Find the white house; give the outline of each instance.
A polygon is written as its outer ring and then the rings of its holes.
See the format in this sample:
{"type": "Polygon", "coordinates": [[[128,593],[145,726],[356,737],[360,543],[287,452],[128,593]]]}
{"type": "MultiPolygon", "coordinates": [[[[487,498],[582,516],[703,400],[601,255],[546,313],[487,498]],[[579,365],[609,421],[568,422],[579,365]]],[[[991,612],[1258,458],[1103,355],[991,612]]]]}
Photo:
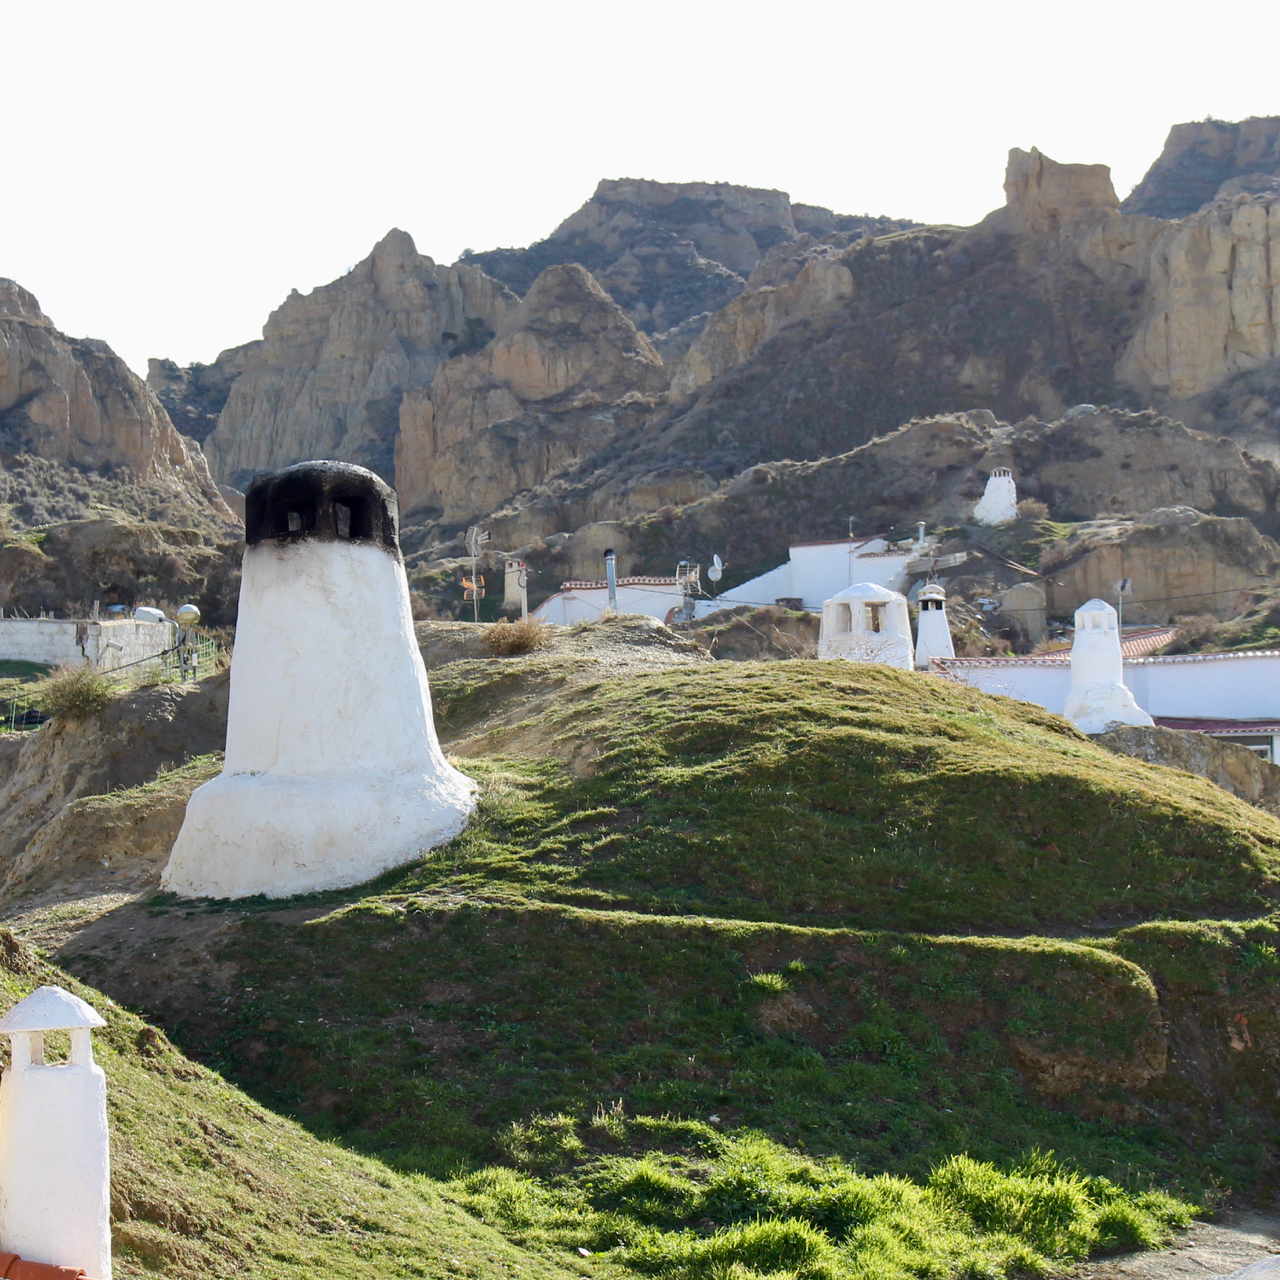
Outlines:
{"type": "Polygon", "coordinates": [[[989,526],[997,526],[1013,522],[1017,519],[1017,499],[1016,486],[1009,468],[998,467],[989,475],[983,495],[972,511],[976,523],[989,526]]]}
{"type": "Polygon", "coordinates": [[[842,659],[854,662],[886,665],[911,670],[914,666],[914,654],[907,601],[903,595],[873,583],[858,583],[845,589],[823,603],[818,648],[818,659],[842,659]]]}
{"type": "MultiPolygon", "coordinates": [[[[676,577],[635,576],[619,578],[616,583],[617,611],[621,614],[638,614],[652,617],[664,622],[669,621],[684,602],[684,595],[676,577]]],[[[609,607],[607,581],[582,581],[562,582],[561,590],[542,602],[531,615],[548,623],[571,625],[598,619],[609,607]]]]}
{"type": "Polygon", "coordinates": [[[934,545],[921,524],[917,538],[891,544],[885,537],[807,542],[791,545],[787,563],[722,593],[713,599],[698,599],[695,614],[700,617],[725,608],[747,605],[756,607],[784,604],[818,613],[824,602],[854,583],[868,582],[900,592],[906,585],[909,565],[927,556],[934,545]]]}
{"type": "Polygon", "coordinates": [[[946,610],[945,590],[934,582],[921,587],[917,597],[919,610],[915,654],[915,662],[918,669],[928,669],[933,658],[953,658],[955,653],[946,610]]]}
{"type": "MultiPolygon", "coordinates": [[[[1175,655],[1151,654],[1150,649],[1168,643],[1175,628],[1154,628],[1123,638],[1123,679],[1138,706],[1160,726],[1205,733],[1248,746],[1267,759],[1280,763],[1280,651],[1175,655]]],[[[932,669],[983,691],[1031,702],[1057,714],[1064,714],[1072,685],[1070,654],[1065,652],[1038,655],[933,660],[932,669]]]]}

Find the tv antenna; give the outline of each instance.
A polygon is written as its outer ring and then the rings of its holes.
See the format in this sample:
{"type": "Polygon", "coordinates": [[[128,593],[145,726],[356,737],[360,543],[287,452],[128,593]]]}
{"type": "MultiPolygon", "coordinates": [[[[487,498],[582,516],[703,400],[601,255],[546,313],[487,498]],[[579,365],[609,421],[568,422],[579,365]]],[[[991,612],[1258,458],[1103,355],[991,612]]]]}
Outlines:
{"type": "Polygon", "coordinates": [[[471,580],[463,579],[464,599],[474,601],[474,621],[479,624],[479,601],[484,595],[484,579],[478,575],[478,558],[481,546],[490,541],[491,533],[476,525],[468,528],[465,539],[466,548],[472,560],[471,580]]]}

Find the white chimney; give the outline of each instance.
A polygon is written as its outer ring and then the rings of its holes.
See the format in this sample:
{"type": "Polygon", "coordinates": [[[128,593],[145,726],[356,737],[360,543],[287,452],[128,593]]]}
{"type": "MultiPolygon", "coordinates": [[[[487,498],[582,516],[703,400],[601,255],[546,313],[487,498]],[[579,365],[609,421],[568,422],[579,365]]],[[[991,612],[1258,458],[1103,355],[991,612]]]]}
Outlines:
{"type": "Polygon", "coordinates": [[[929,670],[931,658],[953,658],[955,653],[945,606],[945,590],[936,584],[928,584],[921,588],[917,596],[919,609],[915,655],[917,669],[929,670]]]}
{"type": "Polygon", "coordinates": [[[1064,708],[1064,715],[1086,734],[1098,734],[1114,723],[1149,726],[1154,723],[1150,715],[1137,705],[1132,693],[1123,683],[1123,662],[1116,610],[1105,601],[1094,598],[1083,605],[1075,612],[1075,631],[1071,653],[1071,691],[1064,708]]]}
{"type": "Polygon", "coordinates": [[[162,887],[185,897],[283,897],[362,883],[395,866],[411,862],[461,832],[474,806],[475,784],[445,761],[436,736],[426,672],[414,633],[406,577],[398,541],[398,507],[394,492],[373,473],[350,464],[310,461],[258,479],[246,494],[246,547],[232,670],[226,753],[222,775],[194,791],[162,880],[162,887]]]}
{"type": "Polygon", "coordinates": [[[0,1082],[0,1251],[18,1254],[25,1261],[82,1270],[95,1280],[111,1280],[110,1183],[105,1074],[93,1059],[90,1030],[107,1024],[85,1001],[56,986],[42,986],[0,1018],[0,1033],[9,1034],[12,1063],[0,1082]],[[45,1063],[44,1034],[53,1031],[70,1032],[70,1061],[54,1065],[45,1063]]]}
{"type": "Polygon", "coordinates": [[[1015,483],[1010,468],[998,467],[989,475],[983,495],[973,510],[973,518],[976,523],[989,526],[1003,525],[1017,520],[1017,495],[1015,483]]]}
{"type": "Polygon", "coordinates": [[[899,593],[872,583],[857,583],[838,593],[823,604],[818,649],[818,659],[843,659],[854,662],[886,665],[910,671],[915,663],[907,600],[899,593]]]}

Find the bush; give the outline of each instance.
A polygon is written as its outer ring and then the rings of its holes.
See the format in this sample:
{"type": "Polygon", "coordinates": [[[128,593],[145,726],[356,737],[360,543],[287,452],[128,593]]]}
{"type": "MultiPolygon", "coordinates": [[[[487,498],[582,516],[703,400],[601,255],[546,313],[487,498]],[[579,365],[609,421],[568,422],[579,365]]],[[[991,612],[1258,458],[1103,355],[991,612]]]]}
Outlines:
{"type": "Polygon", "coordinates": [[[504,620],[486,627],[482,637],[493,656],[508,656],[525,654],[545,646],[550,642],[550,628],[539,619],[530,617],[514,623],[504,620]]]}
{"type": "Polygon", "coordinates": [[[1044,520],[1050,518],[1050,508],[1044,502],[1034,498],[1024,498],[1017,503],[1016,511],[1019,518],[1025,520],[1044,520]]]}
{"type": "Polygon", "coordinates": [[[59,667],[33,691],[35,701],[46,714],[74,719],[81,719],[98,713],[108,704],[116,690],[114,682],[107,677],[99,674],[87,665],[73,666],[65,665],[59,667]]]}

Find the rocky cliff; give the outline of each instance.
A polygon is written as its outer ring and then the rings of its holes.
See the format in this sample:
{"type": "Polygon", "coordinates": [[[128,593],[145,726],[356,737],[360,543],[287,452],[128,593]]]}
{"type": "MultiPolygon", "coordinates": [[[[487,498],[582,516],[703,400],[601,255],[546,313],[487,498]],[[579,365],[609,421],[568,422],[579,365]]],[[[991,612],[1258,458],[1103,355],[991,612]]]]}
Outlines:
{"type": "Polygon", "coordinates": [[[1196,211],[1221,193],[1231,197],[1259,177],[1264,181],[1280,174],[1280,116],[1248,119],[1237,123],[1215,120],[1178,124],[1172,127],[1162,152],[1143,179],[1124,202],[1124,212],[1166,219],[1180,219],[1196,211]],[[1222,193],[1223,184],[1232,184],[1235,188],[1222,193]]]}
{"type": "Polygon", "coordinates": [[[116,472],[124,480],[169,491],[179,499],[204,507],[209,517],[232,519],[216,488],[199,447],[189,444],[173,425],[154,395],[103,341],[71,338],[58,331],[32,295],[12,281],[0,279],[0,452],[9,463],[17,456],[35,456],[72,472],[86,469],[97,473],[116,472]]]}
{"type": "Polygon", "coordinates": [[[590,199],[547,238],[527,249],[501,249],[463,256],[522,294],[546,267],[571,262],[587,267],[640,329],[652,334],[670,330],[694,317],[718,310],[743,290],[746,279],[771,249],[805,235],[867,231],[881,234],[914,224],[885,218],[843,216],[816,206],[793,204],[786,193],[714,183],[671,183],[624,179],[602,181],[590,199]]]}
{"type": "Polygon", "coordinates": [[[403,508],[455,524],[491,511],[519,492],[537,486],[639,425],[667,388],[667,374],[654,347],[585,269],[575,265],[548,268],[535,280],[522,303],[506,318],[494,339],[478,354],[455,359],[441,369],[429,388],[407,393],[401,406],[395,477],[403,508]]]}
{"type": "Polygon", "coordinates": [[[475,266],[440,267],[418,252],[410,236],[394,229],[347,275],[304,296],[295,291],[267,320],[262,341],[219,358],[219,366],[241,364],[206,446],[216,476],[239,487],[255,473],[318,457],[360,462],[391,479],[401,400],[407,390],[428,386],[446,360],[483,347],[519,300],[475,266]]]}

